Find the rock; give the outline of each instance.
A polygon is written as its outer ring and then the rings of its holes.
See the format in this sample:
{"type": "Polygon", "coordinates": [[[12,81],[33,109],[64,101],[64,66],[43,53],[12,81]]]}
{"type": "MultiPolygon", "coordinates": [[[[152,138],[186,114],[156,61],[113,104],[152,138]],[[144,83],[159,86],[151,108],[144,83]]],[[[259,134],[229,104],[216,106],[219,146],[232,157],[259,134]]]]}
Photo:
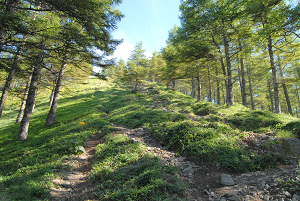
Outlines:
{"type": "Polygon", "coordinates": [[[182,171],[183,173],[183,175],[188,176],[193,174],[194,172],[194,171],[192,167],[193,166],[188,166],[190,167],[186,168],[182,171]]]}
{"type": "Polygon", "coordinates": [[[292,195],[287,191],[283,193],[285,194],[284,195],[288,198],[292,198],[292,195]]]}
{"type": "Polygon", "coordinates": [[[288,144],[289,144],[291,151],[295,154],[300,155],[300,139],[296,138],[287,138],[285,139],[288,144]]]}
{"type": "Polygon", "coordinates": [[[246,195],[244,199],[244,201],[250,201],[255,200],[255,198],[249,195],[246,195]]]}
{"type": "Polygon", "coordinates": [[[263,199],[265,201],[269,201],[270,198],[269,195],[265,195],[263,199]]]}
{"type": "Polygon", "coordinates": [[[294,200],[299,200],[299,196],[296,194],[293,195],[293,200],[296,199],[294,200]]]}
{"type": "Polygon", "coordinates": [[[220,183],[225,186],[231,186],[235,185],[235,183],[232,178],[231,175],[227,174],[222,174],[221,177],[220,183]]]}
{"type": "Polygon", "coordinates": [[[228,201],[240,201],[240,196],[236,195],[233,196],[228,198],[228,201]]]}
{"type": "Polygon", "coordinates": [[[66,182],[64,183],[60,186],[67,188],[71,188],[72,187],[70,182],[66,182]]]}

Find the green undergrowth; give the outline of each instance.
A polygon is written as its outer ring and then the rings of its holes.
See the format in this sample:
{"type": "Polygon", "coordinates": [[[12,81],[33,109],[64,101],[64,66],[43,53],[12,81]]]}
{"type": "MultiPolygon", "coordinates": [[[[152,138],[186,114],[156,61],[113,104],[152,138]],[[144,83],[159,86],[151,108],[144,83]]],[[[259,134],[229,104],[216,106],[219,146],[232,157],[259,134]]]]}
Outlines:
{"type": "Polygon", "coordinates": [[[95,188],[96,190],[96,196],[101,200],[177,200],[184,194],[185,186],[179,182],[176,176],[177,170],[171,166],[165,166],[160,162],[158,158],[150,154],[145,154],[146,147],[140,143],[135,143],[123,135],[118,135],[116,136],[110,136],[106,138],[106,142],[97,146],[96,151],[98,157],[92,169],[92,177],[97,184],[95,188]]]}
{"type": "Polygon", "coordinates": [[[60,98],[56,116],[56,120],[54,124],[48,127],[45,125],[47,114],[49,110],[48,101],[49,91],[40,90],[37,98],[37,102],[30,123],[27,140],[23,142],[16,141],[19,127],[15,122],[18,113],[17,106],[21,103],[13,96],[9,96],[1,121],[0,128],[0,149],[1,153],[0,158],[0,183],[4,183],[0,196],[9,195],[12,200],[48,200],[50,196],[50,189],[53,184],[51,180],[69,168],[63,165],[63,161],[71,155],[85,150],[79,149],[91,135],[97,132],[102,135],[111,132],[112,127],[108,121],[101,118],[106,114],[97,108],[100,105],[95,96],[94,92],[99,90],[100,84],[99,80],[91,79],[89,85],[84,85],[80,84],[64,88],[60,98]],[[83,121],[85,125],[78,124],[83,121]]]}
{"type": "MultiPolygon", "coordinates": [[[[179,92],[170,90],[162,85],[144,82],[137,92],[132,92],[132,87],[118,83],[108,82],[104,83],[97,79],[91,77],[88,83],[64,87],[60,96],[55,123],[47,128],[45,122],[49,108],[48,104],[50,91],[40,89],[37,101],[30,123],[27,140],[23,142],[16,141],[19,128],[19,124],[15,124],[20,101],[12,95],[8,96],[7,104],[1,119],[0,130],[0,184],[0,198],[7,195],[13,200],[49,200],[53,179],[69,168],[63,165],[63,161],[69,158],[73,154],[83,151],[81,147],[92,134],[97,133],[102,136],[110,134],[113,128],[111,123],[120,124],[129,128],[147,127],[155,138],[165,146],[178,152],[194,158],[199,161],[209,162],[230,170],[239,172],[261,170],[267,168],[272,168],[281,163],[285,163],[283,156],[267,150],[264,154],[253,153],[245,148],[241,141],[251,131],[261,133],[273,132],[280,137],[294,137],[299,135],[300,126],[299,120],[288,115],[276,115],[269,112],[257,110],[253,111],[238,104],[230,107],[225,105],[218,105],[204,101],[198,102],[194,99],[179,92]]],[[[156,200],[177,199],[183,194],[184,188],[175,178],[176,170],[172,167],[162,165],[156,157],[144,153],[145,147],[138,143],[133,143],[125,137],[110,137],[106,138],[105,142],[97,147],[98,159],[93,168],[93,176],[97,189],[96,193],[99,199],[120,200],[150,200],[153,196],[156,200]]]]}

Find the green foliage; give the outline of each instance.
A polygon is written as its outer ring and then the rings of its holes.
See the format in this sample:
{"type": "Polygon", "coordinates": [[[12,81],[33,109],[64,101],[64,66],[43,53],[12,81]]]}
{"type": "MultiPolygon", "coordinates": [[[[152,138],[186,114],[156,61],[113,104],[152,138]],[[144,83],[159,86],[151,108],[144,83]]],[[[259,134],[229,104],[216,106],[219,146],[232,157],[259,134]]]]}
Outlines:
{"type": "Polygon", "coordinates": [[[228,122],[230,122],[234,126],[242,130],[249,131],[254,131],[257,129],[267,128],[271,128],[275,129],[278,124],[282,124],[283,123],[278,116],[273,113],[269,112],[259,111],[261,110],[256,110],[254,111],[245,111],[237,113],[231,117],[229,117],[228,122]]]}
{"type": "Polygon", "coordinates": [[[134,143],[122,134],[114,137],[109,136],[106,138],[106,142],[97,146],[96,151],[98,158],[92,169],[92,176],[97,183],[96,190],[96,195],[99,199],[118,200],[163,200],[161,199],[176,200],[184,191],[184,186],[178,182],[176,176],[177,171],[172,167],[162,165],[158,158],[149,154],[145,154],[146,147],[139,143],[134,143]]]}
{"type": "Polygon", "coordinates": [[[97,188],[97,195],[100,199],[131,200],[146,200],[150,197],[157,199],[178,199],[182,193],[184,188],[176,181],[176,168],[164,166],[153,156],[145,154],[145,145],[135,143],[124,136],[110,136],[113,130],[111,123],[115,123],[132,128],[146,126],[154,137],[165,146],[201,161],[215,164],[233,171],[239,172],[261,170],[274,167],[278,164],[284,164],[285,160],[282,155],[270,152],[272,144],[266,144],[261,147],[265,152],[252,153],[240,141],[248,134],[242,131],[249,129],[251,124],[253,130],[270,131],[275,130],[279,133],[296,131],[299,126],[298,119],[285,115],[277,115],[257,110],[252,111],[240,105],[230,106],[220,106],[205,102],[196,103],[194,99],[175,91],[169,91],[165,86],[154,84],[148,85],[144,82],[145,87],[136,93],[132,93],[128,88],[108,82],[104,84],[96,78],[90,78],[87,85],[77,84],[63,88],[60,101],[58,106],[56,122],[49,127],[44,126],[48,108],[48,91],[40,90],[35,109],[29,128],[29,138],[24,142],[16,142],[17,133],[19,125],[15,124],[15,118],[18,111],[18,99],[9,96],[8,105],[4,111],[0,126],[0,148],[1,152],[0,161],[0,182],[3,182],[5,190],[13,200],[40,200],[49,198],[49,189],[53,184],[51,180],[68,167],[63,166],[63,161],[73,153],[77,152],[75,147],[83,145],[90,135],[97,133],[105,138],[105,143],[98,145],[97,150],[98,158],[93,167],[93,175],[97,188]],[[202,110],[207,111],[205,116],[193,114],[202,110]],[[177,192],[178,196],[173,197],[177,192]]]}
{"type": "Polygon", "coordinates": [[[195,103],[192,107],[193,110],[196,115],[205,116],[211,114],[215,114],[218,108],[219,107],[215,104],[211,102],[203,101],[195,103]]]}
{"type": "MultiPolygon", "coordinates": [[[[50,195],[50,187],[53,186],[52,180],[62,171],[66,168],[63,164],[63,160],[71,154],[83,152],[82,146],[89,137],[91,135],[97,132],[103,136],[112,131],[112,127],[109,122],[100,118],[106,114],[98,109],[102,105],[98,102],[95,90],[98,86],[99,82],[97,78],[89,80],[89,85],[74,85],[68,88],[70,95],[66,94],[66,89],[63,89],[64,93],[62,94],[58,108],[56,123],[50,127],[46,127],[45,122],[48,109],[48,96],[49,92],[41,90],[40,91],[34,113],[30,123],[28,139],[24,142],[16,142],[19,124],[15,124],[15,120],[18,110],[19,100],[13,97],[8,97],[8,105],[4,111],[1,121],[3,122],[0,126],[0,131],[2,134],[0,137],[0,147],[2,153],[0,157],[0,181],[4,184],[6,191],[10,196],[12,200],[47,200],[50,195]],[[79,122],[84,122],[86,125],[80,125],[79,122]],[[84,99],[90,98],[89,101],[84,99]],[[91,98],[93,94],[95,98],[91,98]]],[[[6,194],[0,193],[0,197],[6,194]]]]}
{"type": "Polygon", "coordinates": [[[154,136],[166,146],[179,152],[181,152],[194,157],[199,160],[204,161],[209,161],[229,170],[241,172],[261,170],[267,168],[272,168],[281,163],[285,163],[284,157],[279,154],[270,153],[263,155],[255,154],[247,150],[239,143],[241,138],[244,134],[227,126],[220,124],[203,124],[190,121],[184,121],[182,122],[171,122],[159,124],[151,128],[150,131],[154,136]]]}
{"type": "Polygon", "coordinates": [[[288,131],[292,131],[293,135],[294,133],[299,139],[300,137],[300,121],[294,121],[287,123],[284,127],[283,125],[283,129],[288,131]]]}

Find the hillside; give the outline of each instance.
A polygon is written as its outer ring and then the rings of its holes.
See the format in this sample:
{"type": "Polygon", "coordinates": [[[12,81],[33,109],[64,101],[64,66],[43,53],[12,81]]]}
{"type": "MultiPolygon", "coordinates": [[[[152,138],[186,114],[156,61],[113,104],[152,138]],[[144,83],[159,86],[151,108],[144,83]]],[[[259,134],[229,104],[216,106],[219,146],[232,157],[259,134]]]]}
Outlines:
{"type": "Polygon", "coordinates": [[[157,200],[200,199],[233,200],[248,195],[257,198],[268,196],[279,199],[281,195],[288,197],[285,192],[296,195],[299,189],[299,181],[294,179],[299,153],[297,147],[300,124],[299,119],[283,114],[278,115],[260,110],[253,111],[238,104],[231,107],[224,105],[217,105],[206,101],[198,102],[194,99],[179,92],[170,90],[162,85],[144,82],[134,94],[131,87],[119,83],[105,82],[92,78],[86,83],[65,87],[61,95],[55,124],[49,127],[44,126],[48,110],[48,91],[39,92],[38,101],[30,125],[28,139],[24,142],[16,141],[18,125],[14,123],[19,103],[12,98],[8,101],[0,127],[0,147],[2,153],[0,157],[0,180],[4,185],[0,189],[0,200],[30,200],[52,200],[53,190],[61,188],[53,180],[64,177],[74,168],[71,162],[78,161],[90,136],[97,136],[100,144],[96,146],[95,153],[88,176],[89,185],[93,186],[93,192],[88,195],[97,200],[157,200]],[[283,177],[278,173],[278,192],[272,191],[273,187],[264,179],[263,190],[268,183],[270,193],[258,193],[261,189],[246,179],[247,175],[251,175],[253,180],[269,175],[269,171],[281,171],[292,170],[283,177]],[[241,189],[237,190],[221,185],[219,176],[226,172],[233,176],[239,188],[248,189],[248,194],[225,194],[229,192],[244,192],[241,189]]]}

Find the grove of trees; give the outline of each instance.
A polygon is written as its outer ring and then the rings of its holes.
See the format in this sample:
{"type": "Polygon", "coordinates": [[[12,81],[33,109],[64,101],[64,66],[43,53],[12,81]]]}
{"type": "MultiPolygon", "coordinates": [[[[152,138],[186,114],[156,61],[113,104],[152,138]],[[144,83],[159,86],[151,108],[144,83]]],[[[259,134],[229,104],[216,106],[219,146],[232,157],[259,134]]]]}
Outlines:
{"type": "Polygon", "coordinates": [[[151,58],[146,57],[142,42],[138,43],[135,47],[127,61],[121,59],[116,63],[112,60],[103,59],[112,53],[121,42],[112,38],[111,34],[123,16],[115,7],[120,4],[121,0],[16,0],[0,0],[0,73],[2,93],[0,103],[0,118],[2,114],[9,91],[13,95],[22,94],[19,114],[16,120],[20,127],[17,140],[27,140],[30,118],[33,112],[39,87],[51,89],[48,115],[45,123],[48,126],[54,123],[60,93],[63,82],[74,82],[79,79],[93,74],[93,66],[103,67],[101,74],[96,73],[100,77],[107,76],[111,78],[132,84],[135,91],[142,80],[166,84],[169,88],[180,91],[195,98],[199,101],[205,100],[219,104],[233,105],[238,102],[248,108],[267,110],[277,113],[285,112],[295,116],[300,116],[300,99],[299,95],[300,85],[299,49],[300,35],[299,31],[300,3],[296,4],[292,1],[278,0],[181,0],[180,15],[181,24],[170,30],[166,45],[160,52],[154,52],[151,58]],[[19,86],[17,91],[11,90],[12,86],[19,86]]]}
{"type": "Polygon", "coordinates": [[[142,79],[166,84],[171,88],[192,96],[199,101],[204,99],[215,103],[231,105],[239,103],[252,109],[269,110],[276,113],[283,112],[298,116],[300,115],[299,89],[300,72],[299,61],[299,48],[300,40],[299,25],[300,5],[289,1],[277,0],[182,0],[180,7],[181,14],[180,18],[181,22],[180,26],[175,26],[169,33],[169,37],[164,48],[158,53],[154,52],[152,58],[145,60],[145,55],[135,56],[143,52],[141,43],[136,46],[127,62],[121,60],[112,68],[105,71],[106,75],[116,79],[128,81],[136,86],[137,80],[142,79]]]}
{"type": "Polygon", "coordinates": [[[111,66],[113,62],[104,60],[104,56],[110,55],[121,41],[112,39],[111,32],[116,28],[116,23],[124,16],[115,7],[122,2],[119,0],[35,0],[25,1],[17,0],[0,0],[0,71],[1,79],[6,80],[2,88],[2,93],[0,107],[0,118],[4,108],[8,93],[14,81],[19,85],[24,86],[19,93],[23,93],[22,103],[20,107],[20,112],[16,122],[20,123],[20,127],[17,140],[26,140],[28,133],[29,121],[34,109],[37,93],[39,88],[43,87],[51,88],[52,90],[49,106],[50,108],[46,121],[46,125],[50,125],[54,123],[60,91],[63,81],[75,82],[77,80],[93,74],[93,66],[111,66]]]}

